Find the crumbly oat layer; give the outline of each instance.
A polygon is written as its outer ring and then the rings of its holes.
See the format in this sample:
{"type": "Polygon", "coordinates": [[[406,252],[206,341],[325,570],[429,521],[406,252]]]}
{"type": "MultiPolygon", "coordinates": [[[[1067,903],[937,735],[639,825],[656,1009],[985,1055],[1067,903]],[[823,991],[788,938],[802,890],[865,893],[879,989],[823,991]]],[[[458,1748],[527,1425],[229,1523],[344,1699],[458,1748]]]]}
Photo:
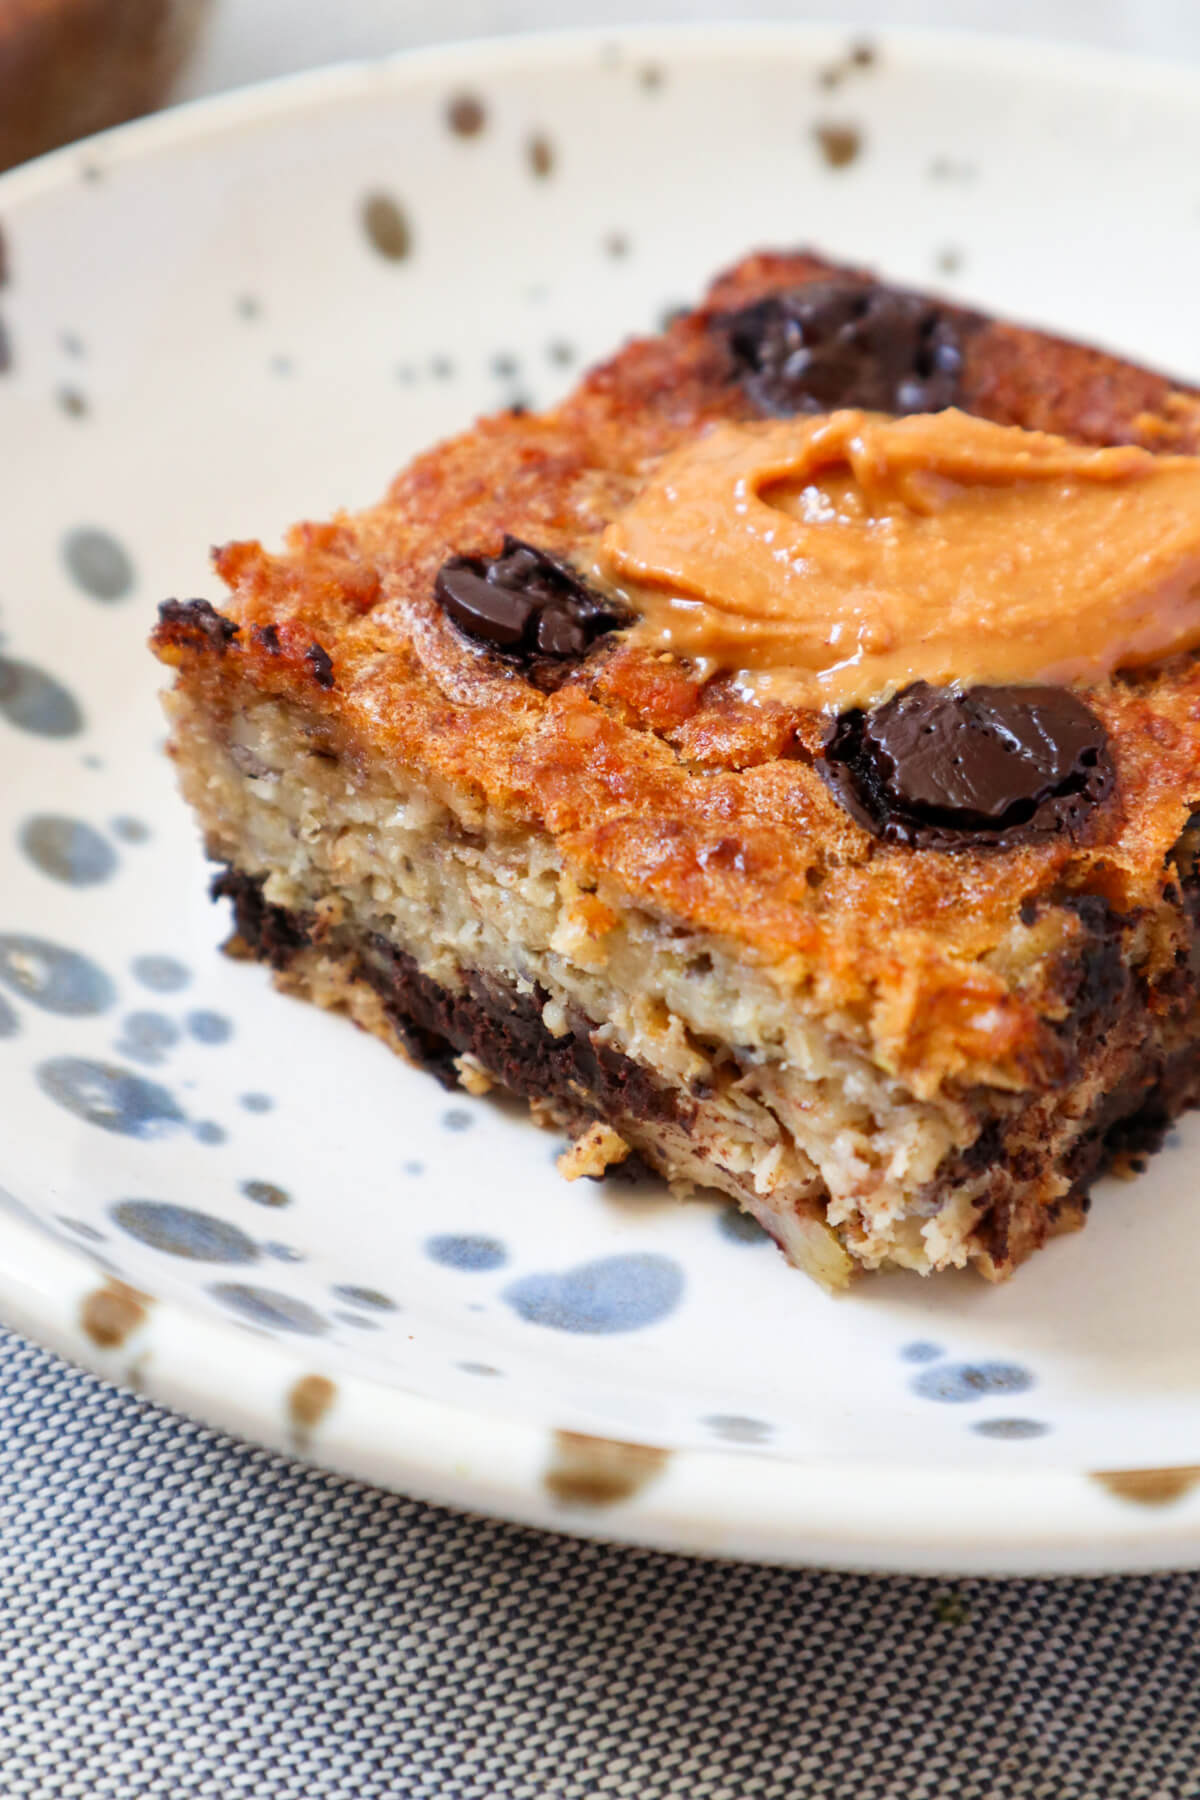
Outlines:
{"type": "Polygon", "coordinates": [[[330,751],[315,717],[265,698],[221,720],[179,692],[172,699],[174,749],[185,794],[200,816],[211,856],[227,865],[241,937],[294,990],[344,1011],[413,1059],[453,1080],[479,1072],[541,1102],[548,1116],[581,1135],[601,1119],[611,1138],[591,1137],[570,1172],[595,1173],[626,1144],[682,1191],[701,1184],[724,1190],[758,1218],[792,1258],[831,1286],[844,1281],[853,1266],[892,1263],[926,1271],[973,1261],[988,1275],[1002,1275],[1050,1231],[1078,1222],[1082,1187],[1111,1151],[1098,1128],[1112,1090],[1125,1088],[1128,1114],[1144,1105],[1146,1084],[1167,1054],[1143,1009],[1108,1018],[1124,980],[1120,945],[1107,944],[1091,1021],[1079,1019],[1076,1077],[1049,1100],[978,1088],[923,1098],[867,1060],[855,1044],[800,1008],[770,970],[747,967],[730,944],[581,889],[546,836],[519,832],[452,793],[423,792],[391,772],[330,751]]]}

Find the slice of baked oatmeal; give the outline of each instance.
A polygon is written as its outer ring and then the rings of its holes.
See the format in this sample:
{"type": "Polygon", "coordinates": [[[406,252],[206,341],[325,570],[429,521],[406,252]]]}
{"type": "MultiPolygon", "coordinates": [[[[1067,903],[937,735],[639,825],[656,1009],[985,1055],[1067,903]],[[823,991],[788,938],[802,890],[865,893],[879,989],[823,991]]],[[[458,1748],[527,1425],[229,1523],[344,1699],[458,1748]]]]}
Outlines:
{"type": "Polygon", "coordinates": [[[165,604],[153,648],[173,670],[171,750],[244,945],[290,990],[347,1013],[449,1086],[510,1088],[575,1137],[563,1173],[596,1174],[636,1153],[676,1185],[720,1188],[757,1217],[795,1263],[834,1286],[860,1265],[1007,1273],[1051,1233],[1080,1224],[1097,1173],[1154,1146],[1199,1090],[1196,920],[1200,902],[1200,397],[1159,376],[1102,354],[793,254],[751,256],[659,337],[630,344],[550,413],[493,417],[414,461],[373,510],[295,528],[282,555],[237,542],[216,554],[226,599],[165,604]]]}

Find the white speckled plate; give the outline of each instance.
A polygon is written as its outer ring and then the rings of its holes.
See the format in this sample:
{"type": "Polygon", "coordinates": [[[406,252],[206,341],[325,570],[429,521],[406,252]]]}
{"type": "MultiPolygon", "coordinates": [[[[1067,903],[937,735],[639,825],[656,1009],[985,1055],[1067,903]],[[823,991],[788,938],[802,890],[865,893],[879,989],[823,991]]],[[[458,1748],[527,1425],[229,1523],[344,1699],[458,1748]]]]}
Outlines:
{"type": "Polygon", "coordinates": [[[890,38],[857,52],[837,31],[689,30],[485,45],[342,69],[180,111],[62,153],[0,182],[8,277],[0,307],[11,364],[0,377],[0,1183],[0,1312],[88,1364],[214,1421],[392,1486],[557,1527],[751,1557],[964,1572],[1200,1565],[1200,1250],[1194,1122],[1134,1185],[1102,1187],[1086,1234],[1053,1245],[1000,1291],[969,1278],[886,1277],[830,1300],[718,1203],[677,1208],[657,1192],[560,1183],[550,1140],[504,1104],[447,1096],[349,1026],[274,994],[261,970],[223,960],[199,849],[162,757],[156,669],[141,646],[159,598],[215,592],[206,546],[372,499],[408,454],[487,407],[559,393],[578,365],[698,292],[708,273],[755,245],[806,242],[1200,375],[1200,75],[1086,55],[956,39],[890,38]]]}

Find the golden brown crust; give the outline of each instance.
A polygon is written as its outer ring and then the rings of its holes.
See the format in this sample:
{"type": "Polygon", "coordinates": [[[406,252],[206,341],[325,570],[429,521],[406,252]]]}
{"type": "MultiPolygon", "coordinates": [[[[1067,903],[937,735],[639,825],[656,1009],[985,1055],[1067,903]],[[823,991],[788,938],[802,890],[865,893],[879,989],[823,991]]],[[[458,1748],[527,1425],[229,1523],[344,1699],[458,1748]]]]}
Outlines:
{"type": "MultiPolygon", "coordinates": [[[[395,762],[469,794],[518,826],[548,831],[581,881],[615,890],[665,917],[726,936],[891,1069],[928,1091],[944,1080],[1022,1086],[1061,1078],[1062,1019],[1071,1005],[1088,933],[1063,896],[1097,893],[1119,914],[1144,916],[1149,974],[1161,973],[1178,951],[1164,898],[1172,873],[1166,859],[1200,800],[1200,666],[1192,657],[1137,682],[1119,678],[1088,694],[1110,731],[1118,781],[1085,843],[1054,839],[1004,851],[920,852],[877,844],[843,812],[812,767],[821,729],[816,716],[750,702],[619,643],[598,651],[554,693],[546,694],[453,630],[431,598],[435,573],[450,551],[495,551],[505,531],[555,551],[592,539],[635,491],[649,463],[709,419],[748,415],[712,315],[774,289],[830,274],[830,265],[801,254],[752,257],[718,280],[703,307],[591,372],[562,406],[545,415],[494,417],[415,460],[373,510],[295,529],[278,557],[254,543],[228,545],[215,560],[232,593],[223,609],[240,627],[234,642],[166,622],[155,636],[156,652],[215,708],[235,708],[248,687],[292,699],[322,720],[341,753],[395,762]],[[331,660],[332,686],[322,684],[323,650],[331,660]]],[[[1200,451],[1200,396],[1115,358],[1016,326],[984,321],[970,334],[962,405],[986,417],[1087,440],[1200,451]]]]}

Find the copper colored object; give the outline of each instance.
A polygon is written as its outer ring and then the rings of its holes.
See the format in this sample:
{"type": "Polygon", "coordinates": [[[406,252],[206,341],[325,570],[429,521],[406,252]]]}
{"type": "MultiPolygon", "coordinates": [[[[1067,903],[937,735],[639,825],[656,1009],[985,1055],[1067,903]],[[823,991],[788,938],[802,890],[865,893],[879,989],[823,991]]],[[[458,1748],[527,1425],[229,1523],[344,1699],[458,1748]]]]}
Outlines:
{"type": "Polygon", "coordinates": [[[147,112],[160,104],[192,47],[210,0],[0,0],[0,171],[56,147],[147,112]]]}

